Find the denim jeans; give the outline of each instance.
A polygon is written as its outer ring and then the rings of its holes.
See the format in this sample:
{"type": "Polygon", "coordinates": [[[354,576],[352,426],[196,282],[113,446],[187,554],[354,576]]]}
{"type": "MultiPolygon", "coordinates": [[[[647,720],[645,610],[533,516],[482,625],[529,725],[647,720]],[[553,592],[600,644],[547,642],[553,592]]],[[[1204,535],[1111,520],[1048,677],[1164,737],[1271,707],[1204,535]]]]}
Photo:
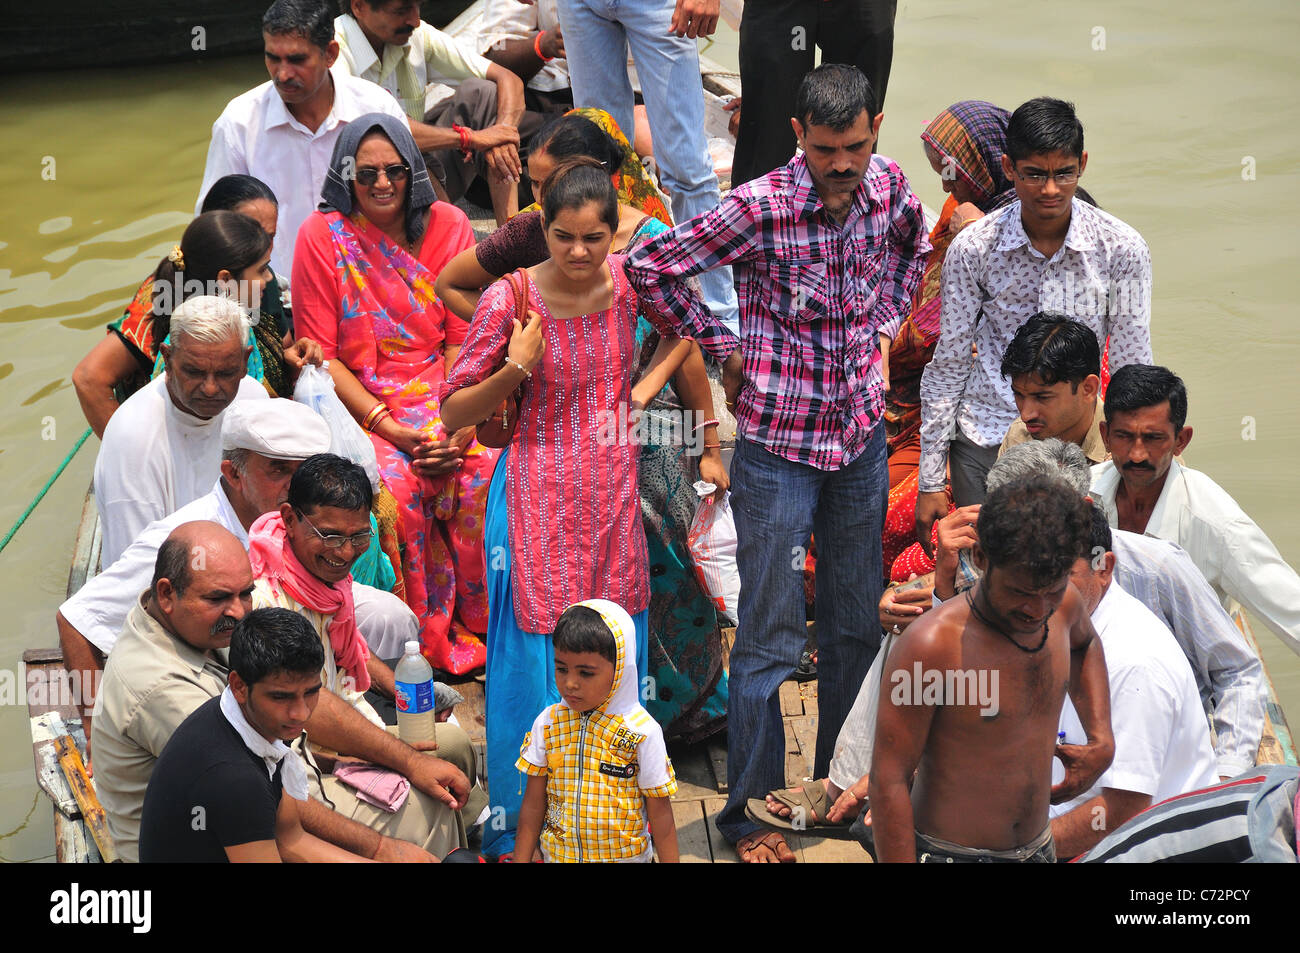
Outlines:
{"type": "Polygon", "coordinates": [[[788,461],[739,436],[731,469],[733,506],[738,536],[737,562],[741,581],[738,628],[730,659],[730,696],[727,770],[730,796],[718,822],[719,829],[732,843],[759,827],[744,815],[746,801],[784,786],[786,748],[778,690],[797,665],[807,637],[802,571],[811,533],[817,542],[816,588],[818,664],[818,726],[814,772],[817,778],[826,778],[837,735],[872,664],[881,640],[877,606],[882,590],[881,532],[886,508],[888,474],[884,428],[877,425],[862,454],[840,470],[826,471],[788,461]]]}
{"type": "MultiPolygon", "coordinates": [[[[634,95],[627,71],[627,54],[630,47],[646,107],[663,186],[670,196],[674,221],[679,224],[706,213],[719,204],[719,192],[705,137],[703,92],[696,41],[669,34],[674,0],[557,0],[575,104],[580,107],[596,107],[608,111],[631,142],[634,134],[634,95]]],[[[699,276],[705,304],[719,321],[739,335],[737,301],[730,267],[713,269],[699,276]]]]}

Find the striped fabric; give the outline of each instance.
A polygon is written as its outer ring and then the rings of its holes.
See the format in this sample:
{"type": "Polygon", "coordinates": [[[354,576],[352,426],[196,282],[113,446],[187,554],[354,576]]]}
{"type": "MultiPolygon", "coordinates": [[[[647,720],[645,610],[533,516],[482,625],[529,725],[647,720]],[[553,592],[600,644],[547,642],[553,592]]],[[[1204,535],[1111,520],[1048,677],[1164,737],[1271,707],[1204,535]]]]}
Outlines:
{"type": "Polygon", "coordinates": [[[1231,781],[1165,800],[1125,823],[1074,862],[1103,863],[1297,863],[1296,806],[1300,769],[1294,766],[1271,766],[1255,769],[1231,781]]]}

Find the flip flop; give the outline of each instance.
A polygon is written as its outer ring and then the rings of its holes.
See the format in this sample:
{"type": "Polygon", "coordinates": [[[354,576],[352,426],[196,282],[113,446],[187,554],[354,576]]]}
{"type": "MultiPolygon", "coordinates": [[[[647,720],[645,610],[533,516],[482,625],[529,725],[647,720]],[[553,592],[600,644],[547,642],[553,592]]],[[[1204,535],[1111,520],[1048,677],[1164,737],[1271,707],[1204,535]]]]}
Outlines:
{"type": "Polygon", "coordinates": [[[823,819],[832,805],[823,784],[815,780],[806,783],[796,790],[771,792],[770,796],[793,811],[790,818],[779,817],[768,811],[765,799],[748,799],[745,814],[752,820],[770,827],[795,833],[805,833],[839,839],[854,839],[848,831],[854,821],[829,822],[823,819]],[[803,817],[803,822],[796,826],[796,817],[803,817]]]}

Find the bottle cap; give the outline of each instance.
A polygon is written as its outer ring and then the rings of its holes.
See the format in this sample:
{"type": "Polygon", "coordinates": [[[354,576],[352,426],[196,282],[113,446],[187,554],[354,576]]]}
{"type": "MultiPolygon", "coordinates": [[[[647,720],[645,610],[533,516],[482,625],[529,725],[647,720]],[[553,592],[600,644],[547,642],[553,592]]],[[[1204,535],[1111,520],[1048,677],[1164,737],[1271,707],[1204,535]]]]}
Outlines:
{"type": "Polygon", "coordinates": [[[416,640],[409,640],[405,642],[404,649],[404,654],[420,654],[420,643],[416,640]]]}

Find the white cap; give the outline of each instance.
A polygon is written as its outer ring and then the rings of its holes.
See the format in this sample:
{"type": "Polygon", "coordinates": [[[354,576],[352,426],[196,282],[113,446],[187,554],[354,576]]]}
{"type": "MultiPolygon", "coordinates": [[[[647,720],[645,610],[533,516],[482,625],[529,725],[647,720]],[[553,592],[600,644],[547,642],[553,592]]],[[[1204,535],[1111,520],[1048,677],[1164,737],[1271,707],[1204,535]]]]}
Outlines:
{"type": "Polygon", "coordinates": [[[315,411],[306,405],[282,398],[237,400],[226,409],[222,424],[222,450],[238,449],[250,451],[273,459],[302,460],[330,449],[331,433],[324,419],[315,411]]]}
{"type": "Polygon", "coordinates": [[[404,643],[404,654],[421,654],[421,649],[420,642],[416,640],[409,640],[404,643]]]}

